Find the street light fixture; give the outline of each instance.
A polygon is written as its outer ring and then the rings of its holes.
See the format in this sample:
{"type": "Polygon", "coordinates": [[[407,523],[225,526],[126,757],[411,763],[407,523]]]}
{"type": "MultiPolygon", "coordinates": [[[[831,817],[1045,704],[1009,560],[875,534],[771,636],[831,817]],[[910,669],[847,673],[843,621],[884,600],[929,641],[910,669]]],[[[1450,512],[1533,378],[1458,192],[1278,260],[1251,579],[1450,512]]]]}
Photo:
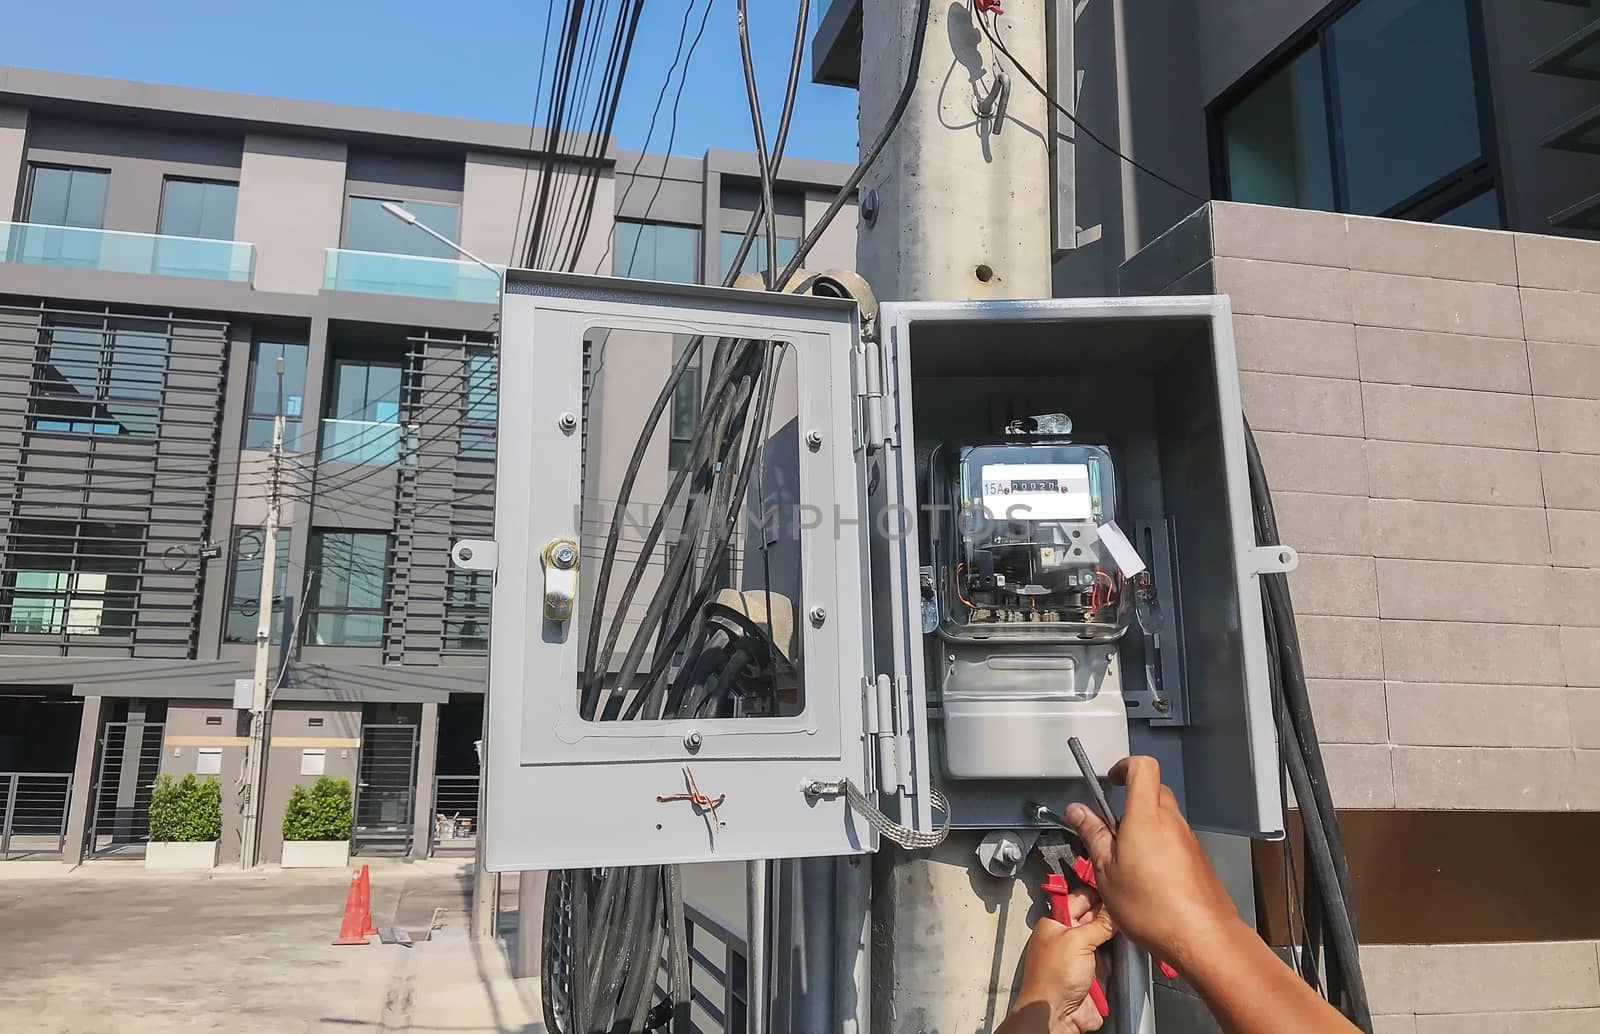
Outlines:
{"type": "Polygon", "coordinates": [[[404,223],[421,231],[445,245],[458,254],[484,268],[494,276],[501,295],[503,296],[504,278],[502,270],[486,262],[463,247],[419,220],[418,216],[399,204],[387,201],[381,203],[382,210],[404,223]]]}

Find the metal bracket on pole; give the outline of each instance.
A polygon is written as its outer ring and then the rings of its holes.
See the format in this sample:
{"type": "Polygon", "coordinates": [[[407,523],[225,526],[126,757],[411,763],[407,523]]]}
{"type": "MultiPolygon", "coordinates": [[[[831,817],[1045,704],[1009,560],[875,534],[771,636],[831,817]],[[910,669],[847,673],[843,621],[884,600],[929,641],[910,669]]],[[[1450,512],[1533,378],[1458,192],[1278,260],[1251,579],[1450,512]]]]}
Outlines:
{"type": "Polygon", "coordinates": [[[1250,573],[1258,575],[1291,572],[1297,568],[1299,559],[1297,551],[1290,546],[1280,545],[1259,546],[1250,550],[1245,558],[1245,564],[1250,573]]]}
{"type": "Polygon", "coordinates": [[[495,571],[497,563],[497,545],[493,540],[479,539],[462,539],[453,544],[451,550],[451,561],[453,566],[466,570],[495,571]]]}

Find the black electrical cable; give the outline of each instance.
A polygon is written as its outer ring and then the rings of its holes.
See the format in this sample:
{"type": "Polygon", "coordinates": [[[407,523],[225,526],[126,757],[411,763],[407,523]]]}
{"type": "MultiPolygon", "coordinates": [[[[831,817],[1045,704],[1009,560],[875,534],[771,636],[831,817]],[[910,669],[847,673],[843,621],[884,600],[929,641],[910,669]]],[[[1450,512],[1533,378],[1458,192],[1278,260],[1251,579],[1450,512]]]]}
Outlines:
{"type": "MultiPolygon", "coordinates": [[[[809,7],[808,0],[799,0],[796,34],[791,57],[790,74],[770,166],[775,179],[784,155],[797,92],[800,70],[806,35],[806,20],[809,7]]],[[[731,284],[740,273],[764,218],[765,204],[764,199],[758,205],[734,255],[728,263],[723,282],[725,287],[731,284]]],[[[832,219],[831,215],[822,220],[824,225],[832,219]]],[[[787,280],[773,282],[780,286],[787,280]]]]}
{"type": "Polygon", "coordinates": [[[916,87],[920,72],[931,0],[921,0],[918,7],[916,24],[912,31],[912,47],[909,56],[905,81],[885,124],[830,203],[803,240],[789,264],[775,282],[780,285],[788,283],[837,214],[849,200],[898,127],[916,87]]]}
{"type": "MultiPolygon", "coordinates": [[[[709,372],[713,391],[730,381],[734,386],[716,412],[702,411],[694,453],[712,450],[692,476],[691,501],[684,532],[675,549],[688,556],[676,578],[665,575],[652,603],[673,631],[657,639],[648,683],[635,689],[630,711],[665,707],[665,687],[661,685],[678,645],[691,635],[716,581],[718,564],[728,548],[770,416],[776,378],[773,345],[720,341],[709,372]],[[701,557],[701,576],[691,584],[692,558],[701,557]],[[756,399],[754,419],[746,426],[751,400],[756,399]],[[737,445],[749,435],[742,457],[737,445]]],[[[922,0],[906,80],[888,120],[847,181],[797,250],[788,268],[772,283],[787,283],[883,150],[901,120],[918,79],[931,0],[922,0]]],[[[641,956],[629,962],[655,972],[664,939],[675,1030],[687,1025],[688,986],[687,945],[682,933],[682,895],[675,866],[659,870],[667,890],[660,919],[667,934],[659,939],[653,930],[641,956]]],[[[682,352],[646,419],[622,483],[601,567],[600,582],[608,581],[620,539],[621,517],[661,417],[703,343],[695,337],[682,352]]],[[[546,1021],[553,1034],[600,1029],[601,1016],[576,1017],[558,1003],[572,1000],[577,983],[611,982],[606,974],[559,969],[560,948],[545,978],[568,983],[547,996],[546,1021]]],[[[546,942],[556,946],[574,936],[587,911],[580,901],[568,912],[547,908],[546,942]]],[[[610,670],[589,665],[581,702],[588,716],[601,706],[600,692],[610,670]]],[[[583,874],[552,874],[546,901],[560,903],[564,887],[582,882],[583,874]]],[[[597,656],[602,592],[596,592],[588,658],[597,656]]],[[[784,143],[792,104],[787,97],[771,170],[784,143]]],[[[626,659],[615,685],[626,693],[632,679],[626,659]]],[[[629,878],[623,870],[607,870],[595,877],[602,882],[629,878]]],[[[729,267],[723,282],[730,285],[742,266],[743,254],[729,267]]],[[[753,219],[742,251],[746,254],[758,222],[753,219]]],[[[799,73],[792,65],[791,95],[799,73]]],[[[645,1006],[635,1002],[635,1017],[645,1006]]],[[[615,711],[607,700],[604,712],[615,711]]]]}
{"type": "Polygon", "coordinates": [[[736,0],[738,36],[747,101],[749,108],[758,165],[767,249],[767,260],[763,267],[768,290],[777,286],[771,279],[776,267],[776,240],[773,172],[767,147],[748,30],[747,0],[736,0]]]}
{"type": "MultiPolygon", "coordinates": [[[[706,0],[699,26],[685,54],[684,44],[694,7],[694,0],[686,4],[684,18],[673,59],[656,100],[632,175],[617,204],[619,215],[626,210],[627,201],[639,179],[660,112],[680,60],[683,67],[672,107],[666,144],[663,150],[663,173],[656,177],[654,190],[643,211],[643,218],[648,220],[667,178],[665,164],[670,160],[677,133],[679,107],[693,57],[703,36],[716,0],[706,0]]],[[[644,234],[636,232],[628,261],[620,266],[622,276],[631,275],[644,234]]],[[[614,227],[610,244],[615,248],[616,232],[614,227]]]]}
{"type": "MultiPolygon", "coordinates": [[[[1280,572],[1260,575],[1264,626],[1270,653],[1269,675],[1281,755],[1300,808],[1306,859],[1305,902],[1302,908],[1305,923],[1300,972],[1315,988],[1318,956],[1324,933],[1328,949],[1323,965],[1323,993],[1364,1031],[1372,1031],[1370,1007],[1359,964],[1359,947],[1347,863],[1315,732],[1286,579],[1280,572]]],[[[1257,544],[1272,547],[1280,543],[1270,492],[1253,432],[1245,425],[1246,456],[1257,544]]]]}
{"type": "Polygon", "coordinates": [[[1205,202],[1208,198],[1179,184],[1122,152],[1089,129],[1071,112],[1055,99],[1053,91],[1046,87],[1023,65],[1014,57],[999,39],[997,31],[993,31],[980,12],[976,17],[979,27],[995,48],[1006,57],[1027,82],[1056,110],[1072,124],[1077,130],[1117,158],[1154,179],[1198,201],[1205,202]]]}

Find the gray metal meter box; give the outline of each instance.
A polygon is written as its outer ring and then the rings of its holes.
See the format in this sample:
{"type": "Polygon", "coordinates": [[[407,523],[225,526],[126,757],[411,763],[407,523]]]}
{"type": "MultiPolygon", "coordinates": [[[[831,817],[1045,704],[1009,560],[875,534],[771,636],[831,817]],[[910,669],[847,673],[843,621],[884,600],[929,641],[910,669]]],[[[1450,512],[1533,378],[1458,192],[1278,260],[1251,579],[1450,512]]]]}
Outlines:
{"type": "Polygon", "coordinates": [[[495,539],[454,544],[452,592],[493,582],[484,835],[489,868],[511,870],[837,855],[875,851],[878,835],[866,810],[925,834],[947,819],[960,826],[1024,826],[1023,801],[1077,797],[1064,737],[1080,734],[1103,766],[1130,749],[1157,754],[1196,826],[1264,836],[1282,829],[1256,573],[1284,563],[1253,548],[1228,305],[1220,298],[883,305],[874,342],[862,340],[853,302],[514,270],[507,277],[500,350],[495,539]],[[951,798],[949,817],[931,806],[939,790],[951,798]]]}

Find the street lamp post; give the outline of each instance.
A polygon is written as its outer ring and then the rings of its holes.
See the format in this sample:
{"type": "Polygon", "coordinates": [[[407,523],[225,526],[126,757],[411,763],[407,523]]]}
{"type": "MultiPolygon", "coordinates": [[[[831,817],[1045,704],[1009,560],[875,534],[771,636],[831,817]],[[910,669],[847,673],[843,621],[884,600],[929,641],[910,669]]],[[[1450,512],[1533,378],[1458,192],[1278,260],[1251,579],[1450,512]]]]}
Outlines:
{"type": "MultiPolygon", "coordinates": [[[[483,820],[487,811],[486,804],[488,732],[487,693],[485,688],[482,725],[480,730],[478,807],[471,909],[471,935],[473,939],[493,938],[496,934],[499,900],[499,875],[491,877],[485,869],[483,820]]],[[[488,271],[494,276],[497,289],[497,302],[504,302],[504,272],[420,221],[416,215],[395,202],[382,202],[381,209],[400,221],[421,231],[488,271]]],[[[519,926],[526,928],[533,911],[526,901],[519,901],[519,926]]],[[[534,938],[519,931],[523,947],[533,943],[534,938]]],[[[523,880],[519,886],[528,887],[528,880],[523,880]]]]}

